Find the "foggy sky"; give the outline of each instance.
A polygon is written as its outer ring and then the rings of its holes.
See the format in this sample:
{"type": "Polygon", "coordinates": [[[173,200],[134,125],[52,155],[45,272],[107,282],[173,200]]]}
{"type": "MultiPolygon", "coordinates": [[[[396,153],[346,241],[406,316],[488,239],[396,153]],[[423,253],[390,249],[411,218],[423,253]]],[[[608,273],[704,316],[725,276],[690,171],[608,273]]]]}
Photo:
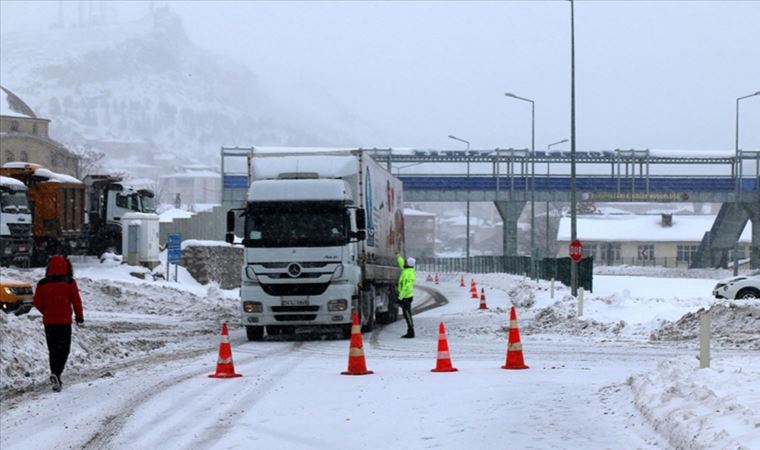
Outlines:
{"type": "MultiPolygon", "coordinates": [[[[471,141],[473,148],[530,147],[530,105],[504,96],[507,91],[536,101],[536,149],[569,136],[570,88],[570,51],[569,2],[518,2],[361,2],[317,3],[171,2],[169,7],[183,18],[188,35],[198,45],[249,65],[273,98],[291,95],[293,85],[325,92],[376,130],[373,136],[360,136],[365,146],[458,148],[463,145],[446,138],[450,133],[471,141]]],[[[729,149],[734,147],[736,97],[760,91],[760,2],[643,2],[577,1],[576,10],[577,145],[579,149],[628,148],[729,149]]],[[[57,18],[58,2],[0,2],[1,32],[46,28],[57,18]]],[[[741,101],[741,148],[760,149],[760,96],[741,101]]],[[[138,18],[147,12],[148,2],[129,2],[114,6],[122,20],[138,18]]],[[[65,3],[66,20],[74,20],[77,4],[65,3]]]]}

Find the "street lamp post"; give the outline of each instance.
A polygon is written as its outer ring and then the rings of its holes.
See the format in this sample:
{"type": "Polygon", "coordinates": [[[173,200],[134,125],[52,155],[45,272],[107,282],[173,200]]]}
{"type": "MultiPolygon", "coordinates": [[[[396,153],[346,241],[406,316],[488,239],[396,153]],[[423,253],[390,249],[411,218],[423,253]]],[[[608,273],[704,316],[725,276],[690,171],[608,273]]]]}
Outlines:
{"type": "Polygon", "coordinates": [[[467,156],[466,154],[467,163],[466,161],[468,185],[467,189],[466,210],[466,270],[469,274],[470,270],[470,202],[469,197],[470,193],[469,188],[470,166],[469,158],[470,142],[452,135],[448,135],[449,138],[466,144],[467,156]]]}
{"type": "MultiPolygon", "coordinates": [[[[549,256],[550,238],[549,232],[550,228],[550,219],[549,215],[550,207],[550,203],[547,199],[546,204],[546,228],[545,235],[546,239],[545,248],[545,255],[549,256]]],[[[547,146],[547,150],[551,150],[552,146],[557,145],[568,142],[568,139],[562,139],[562,140],[552,143],[547,146]]],[[[550,174],[550,164],[547,160],[547,179],[550,174]]]]}
{"type": "MultiPolygon", "coordinates": [[[[576,193],[576,141],[575,118],[575,57],[574,34],[574,1],[570,0],[571,10],[571,102],[571,131],[570,135],[571,153],[571,242],[577,240],[576,193]]],[[[571,259],[571,295],[577,298],[578,284],[578,265],[575,261],[571,259]]]]}
{"type": "MultiPolygon", "coordinates": [[[[739,103],[741,100],[760,95],[760,91],[755,92],[755,93],[739,97],[736,100],[735,138],[735,161],[736,167],[735,171],[736,181],[736,186],[738,201],[741,202],[742,194],[742,190],[741,181],[743,173],[742,172],[742,163],[740,158],[739,141],[739,103]]],[[[738,275],[738,239],[737,243],[734,247],[733,252],[733,272],[734,276],[738,275]]]]}
{"type": "Polygon", "coordinates": [[[533,100],[518,96],[512,93],[505,93],[504,96],[531,103],[531,186],[531,245],[531,276],[535,279],[535,247],[536,249],[535,242],[535,104],[533,100]]]}

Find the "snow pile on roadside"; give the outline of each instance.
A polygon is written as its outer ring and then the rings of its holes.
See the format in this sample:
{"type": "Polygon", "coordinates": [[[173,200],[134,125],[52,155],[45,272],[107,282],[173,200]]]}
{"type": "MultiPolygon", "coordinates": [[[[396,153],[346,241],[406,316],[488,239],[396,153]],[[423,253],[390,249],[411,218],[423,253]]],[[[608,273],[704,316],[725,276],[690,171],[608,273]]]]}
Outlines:
{"type": "Polygon", "coordinates": [[[760,371],[743,368],[699,369],[681,362],[659,362],[657,369],[651,372],[629,377],[628,382],[633,392],[635,405],[658,432],[665,436],[674,447],[694,449],[711,448],[754,449],[760,448],[760,388],[757,382],[760,371]]]}
{"type": "MultiPolygon", "coordinates": [[[[713,305],[709,310],[711,322],[711,339],[721,345],[760,350],[760,303],[753,301],[733,301],[713,305]]],[[[690,340],[694,341],[698,340],[700,316],[704,309],[693,312],[689,312],[677,321],[665,323],[662,327],[652,332],[650,339],[656,341],[673,341],[690,340]]]]}
{"type": "Polygon", "coordinates": [[[522,328],[525,334],[553,333],[580,336],[594,336],[619,335],[626,325],[625,321],[621,320],[616,322],[603,322],[588,318],[579,318],[577,314],[577,301],[567,294],[566,296],[550,305],[536,310],[531,320],[527,322],[522,328]]]}
{"type": "Polygon", "coordinates": [[[518,281],[509,288],[507,292],[509,298],[512,304],[517,308],[527,309],[533,307],[536,302],[536,291],[535,282],[532,283],[524,281],[518,281]]]}
{"type": "MultiPolygon", "coordinates": [[[[77,279],[85,311],[85,326],[73,326],[71,352],[63,379],[98,376],[112,372],[114,368],[146,357],[209,349],[217,345],[220,322],[226,321],[232,324],[239,322],[237,291],[221,291],[216,284],[201,286],[139,280],[128,274],[135,269],[124,265],[105,267],[99,266],[74,268],[80,275],[77,279]]],[[[2,334],[0,341],[0,397],[47,383],[48,355],[41,315],[34,308],[29,314],[21,316],[0,314],[0,327],[2,334]]],[[[40,269],[31,271],[4,271],[3,275],[36,283],[44,272],[40,269]]]]}

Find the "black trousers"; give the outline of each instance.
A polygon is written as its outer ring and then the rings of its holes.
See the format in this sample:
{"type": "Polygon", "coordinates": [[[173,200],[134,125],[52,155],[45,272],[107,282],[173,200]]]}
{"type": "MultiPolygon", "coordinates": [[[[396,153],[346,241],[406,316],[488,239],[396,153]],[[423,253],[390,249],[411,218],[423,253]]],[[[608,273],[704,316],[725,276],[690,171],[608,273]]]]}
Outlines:
{"type": "Polygon", "coordinates": [[[45,325],[45,332],[49,355],[50,368],[51,372],[60,378],[65,366],[70,351],[71,337],[71,325],[57,324],[52,325],[45,325]]]}
{"type": "Polygon", "coordinates": [[[402,313],[407,325],[409,331],[414,331],[414,326],[412,316],[412,305],[413,297],[410,297],[400,300],[400,304],[402,309],[402,313]]]}

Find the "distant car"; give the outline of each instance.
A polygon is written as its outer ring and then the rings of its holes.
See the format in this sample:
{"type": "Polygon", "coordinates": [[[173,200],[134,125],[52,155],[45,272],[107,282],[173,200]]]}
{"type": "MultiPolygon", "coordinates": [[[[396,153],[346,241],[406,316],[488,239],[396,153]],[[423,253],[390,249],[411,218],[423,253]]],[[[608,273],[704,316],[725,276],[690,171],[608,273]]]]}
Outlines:
{"type": "Polygon", "coordinates": [[[0,309],[7,313],[12,312],[19,315],[29,312],[33,305],[33,291],[32,286],[28,283],[21,281],[4,278],[0,282],[0,309]]]}
{"type": "Polygon", "coordinates": [[[760,299],[760,269],[747,275],[729,278],[719,281],[713,289],[713,296],[720,299],[760,299]]]}

